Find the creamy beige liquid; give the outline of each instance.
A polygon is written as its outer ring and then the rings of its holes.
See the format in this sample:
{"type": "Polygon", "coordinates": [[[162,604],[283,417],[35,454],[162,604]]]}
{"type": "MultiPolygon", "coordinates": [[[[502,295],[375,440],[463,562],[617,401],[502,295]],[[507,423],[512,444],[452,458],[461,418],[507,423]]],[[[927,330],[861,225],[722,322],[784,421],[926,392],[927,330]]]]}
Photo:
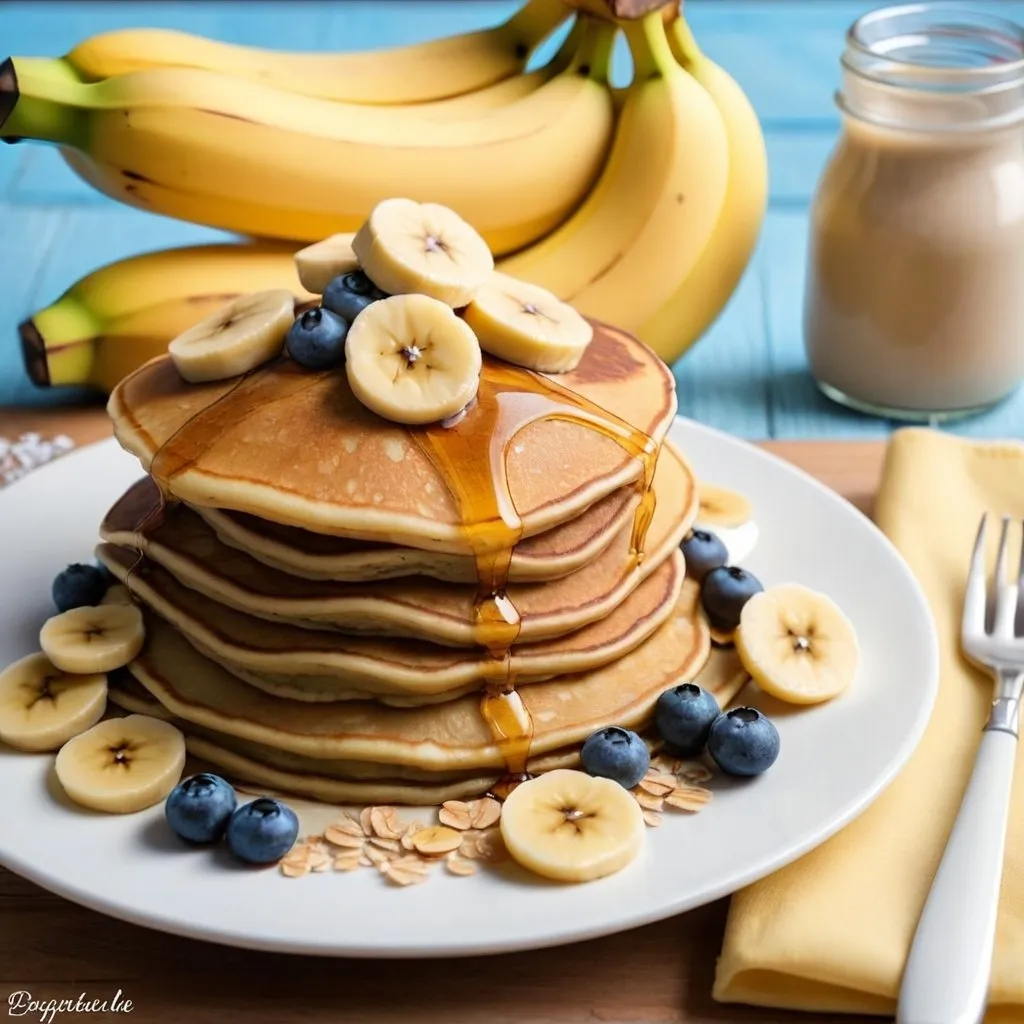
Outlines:
{"type": "Polygon", "coordinates": [[[820,383],[867,407],[924,414],[963,411],[993,403],[1011,392],[1024,376],[1024,126],[973,132],[918,132],[876,127],[847,116],[845,133],[822,178],[813,208],[805,313],[805,338],[811,371],[820,383]]]}

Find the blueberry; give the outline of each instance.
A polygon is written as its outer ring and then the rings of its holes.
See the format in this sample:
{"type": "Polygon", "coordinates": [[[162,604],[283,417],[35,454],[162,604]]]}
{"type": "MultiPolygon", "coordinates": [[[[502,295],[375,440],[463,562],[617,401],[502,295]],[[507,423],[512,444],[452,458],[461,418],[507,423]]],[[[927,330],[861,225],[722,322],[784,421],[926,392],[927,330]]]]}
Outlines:
{"type": "Polygon", "coordinates": [[[585,742],[581,750],[582,766],[588,774],[612,779],[627,789],[634,787],[645,775],[650,765],[650,755],[647,747],[636,733],[619,727],[609,727],[593,733],[585,742]]]}
{"type": "Polygon", "coordinates": [[[389,297],[386,293],[377,288],[369,278],[361,271],[355,271],[335,278],[328,284],[322,296],[322,304],[324,308],[331,311],[350,323],[354,321],[360,312],[374,302],[389,297]]]}
{"type": "Polygon", "coordinates": [[[666,742],[674,755],[682,757],[692,757],[698,755],[705,747],[711,726],[720,713],[719,705],[713,696],[698,685],[691,683],[684,683],[662,693],[655,707],[655,725],[659,734],[666,742]]]}
{"type": "Polygon", "coordinates": [[[732,566],[723,566],[711,570],[704,579],[701,592],[701,598],[704,609],[713,625],[722,630],[734,630],[738,625],[743,607],[750,598],[764,589],[759,580],[746,570],[732,566]]]}
{"type": "Polygon", "coordinates": [[[726,565],[728,558],[727,546],[713,533],[702,529],[695,529],[682,541],[681,548],[684,556],[687,575],[699,582],[703,581],[709,572],[716,568],[726,565]]]}
{"type": "Polygon", "coordinates": [[[294,811],[286,805],[274,799],[259,798],[234,810],[228,822],[226,832],[227,843],[231,851],[242,860],[255,864],[262,864],[277,861],[289,851],[297,838],[299,826],[298,819],[294,811]]]}
{"type": "Polygon", "coordinates": [[[344,356],[345,343],[349,328],[348,322],[333,312],[318,307],[308,310],[295,320],[286,337],[286,346],[289,356],[305,368],[313,370],[322,370],[338,365],[344,356]]]}
{"type": "Polygon", "coordinates": [[[729,774],[740,776],[752,776],[760,774],[770,768],[777,759],[780,748],[780,738],[777,730],[771,721],[755,708],[740,707],[721,714],[712,725],[707,745],[708,752],[723,771],[729,774]]]}
{"type": "Polygon", "coordinates": [[[78,563],[67,566],[54,580],[52,586],[52,598],[59,612],[63,612],[76,607],[98,605],[106,593],[110,583],[107,572],[94,565],[78,563]]]}
{"type": "Polygon", "coordinates": [[[179,783],[165,801],[165,816],[170,827],[181,838],[192,843],[207,843],[215,841],[222,836],[237,805],[235,791],[225,780],[213,774],[204,773],[192,776],[179,783]]]}

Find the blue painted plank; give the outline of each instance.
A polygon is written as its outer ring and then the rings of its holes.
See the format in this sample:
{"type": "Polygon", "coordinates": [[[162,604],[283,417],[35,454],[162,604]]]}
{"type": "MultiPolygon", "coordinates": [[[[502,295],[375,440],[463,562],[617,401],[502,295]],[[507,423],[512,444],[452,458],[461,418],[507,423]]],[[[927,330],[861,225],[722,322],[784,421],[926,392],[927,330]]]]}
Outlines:
{"type": "Polygon", "coordinates": [[[674,366],[680,413],[708,425],[751,439],[763,439],[770,436],[766,397],[769,389],[768,356],[763,323],[764,299],[759,265],[763,251],[757,254],[726,309],[704,337],[674,366]]]}
{"type": "MultiPolygon", "coordinates": [[[[59,207],[86,205],[105,205],[113,202],[86,184],[69,169],[55,147],[25,143],[11,148],[12,154],[16,152],[21,158],[19,171],[14,177],[7,194],[8,201],[15,204],[48,205],[59,207]]],[[[0,150],[0,170],[4,167],[6,154],[0,150]]]]}
{"type": "Polygon", "coordinates": [[[821,174],[837,140],[838,131],[827,130],[783,131],[768,129],[765,133],[770,172],[770,200],[774,207],[802,207],[808,205],[816,190],[821,174]]]}
{"type": "Polygon", "coordinates": [[[183,245],[223,240],[228,237],[220,232],[112,205],[103,207],[70,209],[56,207],[0,206],[0,220],[15,242],[0,246],[0,277],[6,284],[0,307],[0,405],[17,404],[39,405],[73,403],[89,396],[79,389],[36,389],[24,376],[16,326],[39,308],[53,301],[76,280],[102,265],[137,253],[183,245]]]}
{"type": "Polygon", "coordinates": [[[33,298],[37,305],[44,305],[54,300],[74,282],[99,267],[131,255],[181,246],[231,240],[232,236],[212,229],[186,223],[113,204],[100,207],[69,210],[63,213],[63,225],[50,256],[36,277],[33,298]]]}
{"type": "Polygon", "coordinates": [[[3,226],[4,240],[11,239],[11,243],[0,246],[0,280],[4,280],[4,289],[0,303],[0,405],[29,403],[36,404],[68,404],[82,401],[83,393],[77,389],[70,389],[62,396],[36,389],[28,382],[24,374],[17,329],[19,322],[32,311],[37,290],[37,283],[52,252],[66,220],[66,214],[61,210],[19,208],[0,203],[0,222],[3,226]]]}
{"type": "MultiPolygon", "coordinates": [[[[846,30],[860,15],[884,5],[880,2],[823,2],[819,0],[750,0],[741,3],[730,0],[687,0],[685,7],[690,23],[704,51],[733,74],[752,100],[762,119],[790,124],[802,121],[836,125],[838,119],[832,95],[839,83],[839,64],[846,30]]],[[[1012,0],[978,3],[961,0],[965,8],[981,10],[1024,23],[1024,1],[1012,0]]]]}
{"type": "Polygon", "coordinates": [[[10,195],[25,172],[31,152],[30,147],[15,147],[5,146],[0,149],[0,200],[9,199],[10,195]]]}

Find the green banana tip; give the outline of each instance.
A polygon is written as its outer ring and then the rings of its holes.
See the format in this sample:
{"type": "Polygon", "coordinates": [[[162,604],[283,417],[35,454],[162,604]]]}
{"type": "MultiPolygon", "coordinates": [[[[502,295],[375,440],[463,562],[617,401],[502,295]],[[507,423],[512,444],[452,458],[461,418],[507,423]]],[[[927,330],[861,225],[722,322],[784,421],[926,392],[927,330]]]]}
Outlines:
{"type": "MultiPolygon", "coordinates": [[[[17,104],[20,94],[17,76],[12,58],[8,57],[0,65],[0,129],[4,125],[17,104]]],[[[14,141],[9,138],[3,141],[14,141]]]]}
{"type": "Polygon", "coordinates": [[[18,331],[21,344],[22,357],[27,375],[33,384],[39,387],[49,387],[51,383],[47,361],[45,342],[33,320],[29,318],[19,324],[18,331]]]}

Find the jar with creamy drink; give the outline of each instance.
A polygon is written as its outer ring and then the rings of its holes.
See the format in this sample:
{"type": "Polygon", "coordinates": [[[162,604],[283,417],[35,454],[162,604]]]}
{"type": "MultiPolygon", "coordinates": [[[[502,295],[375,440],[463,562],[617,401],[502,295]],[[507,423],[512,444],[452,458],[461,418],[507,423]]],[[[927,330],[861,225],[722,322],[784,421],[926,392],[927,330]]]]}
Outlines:
{"type": "Polygon", "coordinates": [[[839,100],[845,130],[820,182],[813,207],[805,311],[805,340],[811,371],[825,395],[856,409],[901,419],[941,418],[974,413],[1009,395],[1024,376],[1024,28],[997,17],[940,4],[923,3],[880,10],[863,17],[848,33],[839,100]]]}

